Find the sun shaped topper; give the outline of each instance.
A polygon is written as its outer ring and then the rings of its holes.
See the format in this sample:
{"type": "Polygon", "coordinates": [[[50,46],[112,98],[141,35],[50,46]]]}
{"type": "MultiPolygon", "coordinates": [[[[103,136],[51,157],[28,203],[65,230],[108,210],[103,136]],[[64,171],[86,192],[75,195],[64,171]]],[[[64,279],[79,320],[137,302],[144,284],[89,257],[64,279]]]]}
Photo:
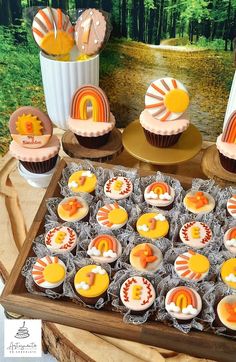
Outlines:
{"type": "Polygon", "coordinates": [[[96,218],[99,224],[105,228],[110,228],[108,229],[114,230],[118,229],[122,227],[127,223],[128,219],[128,214],[126,210],[121,206],[117,203],[112,204],[107,204],[100,208],[99,209],[96,218]]]}
{"type": "Polygon", "coordinates": [[[68,16],[63,13],[61,9],[56,9],[48,7],[43,9],[40,9],[34,18],[32,26],[33,35],[36,42],[43,51],[48,54],[53,55],[64,55],[68,54],[74,45],[74,29],[70,21],[68,16]]]}
{"type": "Polygon", "coordinates": [[[52,134],[53,129],[51,121],[48,116],[36,108],[28,106],[29,107],[22,107],[18,109],[11,115],[9,123],[9,127],[11,135],[14,141],[20,145],[27,148],[38,148],[42,147],[47,144],[52,134]]]}
{"type": "Polygon", "coordinates": [[[167,77],[153,81],[148,88],[145,97],[145,109],[147,109],[153,117],[161,121],[170,121],[175,120],[181,116],[187,109],[189,105],[189,95],[186,89],[182,83],[175,79],[167,77]]]}
{"type": "Polygon", "coordinates": [[[208,258],[205,256],[197,253],[192,250],[188,250],[188,252],[186,252],[178,256],[175,261],[174,267],[177,274],[181,279],[186,280],[201,281],[208,273],[210,268],[210,264],[208,258]]]}
{"type": "Polygon", "coordinates": [[[33,279],[36,284],[41,287],[46,288],[54,288],[59,286],[64,281],[66,274],[66,267],[62,260],[60,260],[57,256],[53,257],[48,255],[43,258],[39,259],[37,259],[36,263],[33,265],[32,274],[33,279]]]}

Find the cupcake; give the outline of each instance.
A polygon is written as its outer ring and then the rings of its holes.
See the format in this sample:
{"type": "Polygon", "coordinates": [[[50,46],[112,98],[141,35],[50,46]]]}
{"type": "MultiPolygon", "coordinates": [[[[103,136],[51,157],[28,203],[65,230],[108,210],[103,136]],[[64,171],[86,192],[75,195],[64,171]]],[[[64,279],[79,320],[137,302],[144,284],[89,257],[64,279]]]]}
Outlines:
{"type": "Polygon", "coordinates": [[[47,255],[47,256],[37,260],[32,269],[32,276],[34,283],[38,286],[40,290],[44,291],[49,289],[58,292],[62,292],[62,288],[61,284],[64,282],[66,275],[66,267],[62,260],[61,260],[56,256],[52,257],[47,255]]]}
{"type": "Polygon", "coordinates": [[[104,186],[104,192],[106,196],[112,199],[117,200],[124,199],[128,197],[132,194],[133,190],[133,185],[130,179],[126,177],[125,177],[117,176],[119,177],[114,177],[107,180],[104,186]]]}
{"type": "Polygon", "coordinates": [[[69,189],[74,193],[86,192],[87,193],[92,193],[94,192],[97,185],[97,178],[95,174],[88,170],[82,170],[75,172],[69,177],[68,184],[69,189]]]}
{"type": "Polygon", "coordinates": [[[12,156],[19,160],[19,161],[25,169],[32,173],[43,174],[53,169],[56,164],[60,147],[60,143],[57,137],[52,135],[52,124],[48,116],[36,108],[30,107],[21,107],[12,114],[10,118],[9,125],[10,132],[13,139],[10,145],[9,149],[12,156]]]}
{"type": "Polygon", "coordinates": [[[74,287],[78,295],[83,302],[90,305],[95,305],[97,301],[101,298],[105,299],[107,294],[107,290],[109,285],[109,278],[108,274],[105,269],[98,265],[87,265],[78,270],[74,278],[74,287]]]}
{"type": "Polygon", "coordinates": [[[57,211],[59,216],[63,221],[72,222],[83,220],[88,214],[89,212],[89,207],[86,201],[80,197],[76,196],[72,196],[74,197],[69,197],[65,198],[58,204],[57,211]]]}
{"type": "Polygon", "coordinates": [[[224,244],[227,250],[228,249],[231,253],[236,255],[236,227],[233,227],[226,231],[226,233],[224,235],[224,244]]]}
{"type": "Polygon", "coordinates": [[[230,172],[235,173],[236,173],[236,112],[234,111],[230,116],[225,126],[222,134],[217,138],[216,145],[219,153],[220,161],[221,164],[224,169],[230,172]]]}
{"type": "Polygon", "coordinates": [[[205,256],[197,253],[191,250],[188,250],[188,251],[178,256],[175,261],[174,266],[175,271],[179,278],[186,281],[194,281],[198,282],[202,280],[208,275],[210,267],[209,259],[205,256]]]}
{"type": "Polygon", "coordinates": [[[202,301],[200,296],[197,291],[192,288],[187,287],[183,286],[179,286],[171,289],[167,294],[165,301],[165,308],[170,315],[174,318],[181,320],[188,320],[192,319],[198,315],[201,311],[202,307],[202,301]]]}
{"type": "Polygon", "coordinates": [[[179,234],[180,240],[185,244],[195,249],[200,249],[205,247],[206,246],[211,242],[212,238],[212,232],[208,225],[202,222],[196,221],[192,221],[184,224],[181,228],[179,234]]]}
{"type": "Polygon", "coordinates": [[[175,193],[174,189],[164,182],[153,182],[145,188],[144,195],[145,202],[153,206],[164,209],[171,209],[174,200],[175,194],[175,193]]]}
{"type": "Polygon", "coordinates": [[[159,269],[163,259],[162,253],[160,249],[154,245],[150,243],[142,243],[137,245],[131,250],[129,259],[132,266],[134,268],[141,271],[151,272],[155,272],[159,269]]]}
{"type": "Polygon", "coordinates": [[[38,45],[45,53],[53,55],[65,55],[69,54],[74,45],[74,29],[70,21],[68,16],[63,13],[61,9],[56,9],[47,7],[43,9],[40,9],[34,18],[32,25],[32,29],[33,35],[35,40],[38,45]]]}
{"type": "Polygon", "coordinates": [[[115,119],[110,110],[108,99],[102,89],[93,85],[86,85],[79,88],[75,93],[72,100],[70,116],[68,120],[68,127],[75,135],[81,146],[94,149],[102,146],[107,143],[110,134],[115,125],[115,119]],[[87,105],[91,103],[91,105],[87,105]]]}
{"type": "Polygon", "coordinates": [[[228,330],[232,331],[236,331],[236,295],[228,295],[221,299],[217,306],[217,314],[220,321],[228,330]]]}
{"type": "Polygon", "coordinates": [[[236,195],[233,195],[227,202],[227,210],[230,215],[234,218],[236,219],[236,195]]]}
{"type": "Polygon", "coordinates": [[[113,230],[117,230],[121,228],[127,223],[128,219],[128,214],[126,210],[121,206],[117,203],[116,202],[112,204],[106,204],[100,208],[99,209],[96,218],[97,221],[102,227],[107,228],[113,230]]]}
{"type": "Polygon", "coordinates": [[[159,79],[151,83],[145,96],[145,109],[140,116],[140,122],[147,140],[150,144],[156,147],[162,147],[164,148],[169,147],[177,143],[181,135],[189,126],[189,121],[186,117],[185,113],[189,105],[189,96],[187,91],[183,84],[177,80],[169,77],[165,78],[159,79]]]}
{"type": "Polygon", "coordinates": [[[157,239],[163,237],[164,237],[168,234],[169,228],[169,223],[164,215],[160,213],[156,212],[151,212],[153,213],[146,213],[140,216],[136,224],[136,228],[139,234],[143,237],[145,237],[151,239],[157,239]]]}
{"type": "Polygon", "coordinates": [[[121,301],[125,307],[132,311],[139,312],[145,311],[152,306],[156,298],[156,294],[153,285],[146,278],[139,276],[134,276],[125,280],[120,289],[120,297],[121,301]]]}
{"type": "Polygon", "coordinates": [[[225,284],[229,286],[230,288],[235,290],[236,288],[236,258],[232,258],[227,260],[222,264],[220,274],[221,272],[221,278],[225,284]]]}
{"type": "Polygon", "coordinates": [[[87,254],[96,262],[101,264],[106,263],[112,263],[116,261],[120,256],[122,252],[122,247],[119,241],[114,237],[110,235],[106,234],[101,234],[103,235],[99,235],[92,240],[91,241],[88,247],[87,254]]]}
{"type": "Polygon", "coordinates": [[[214,199],[209,193],[201,191],[189,191],[184,198],[183,203],[186,209],[191,212],[195,214],[205,214],[209,213],[214,210],[215,206],[215,201],[214,199]]]}
{"type": "Polygon", "coordinates": [[[45,236],[45,244],[46,246],[52,253],[63,254],[70,252],[76,247],[77,243],[77,236],[74,230],[69,227],[63,226],[59,226],[54,228],[53,228],[48,231],[45,236]]]}

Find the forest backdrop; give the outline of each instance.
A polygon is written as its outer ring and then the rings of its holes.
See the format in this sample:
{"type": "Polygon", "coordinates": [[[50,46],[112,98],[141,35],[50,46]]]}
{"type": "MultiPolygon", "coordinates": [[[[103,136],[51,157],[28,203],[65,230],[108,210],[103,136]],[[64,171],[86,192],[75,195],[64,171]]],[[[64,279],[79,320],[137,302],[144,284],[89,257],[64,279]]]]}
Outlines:
{"type": "Polygon", "coordinates": [[[233,60],[233,40],[236,35],[236,0],[84,0],[0,0],[0,153],[6,152],[10,138],[7,125],[10,113],[20,106],[31,105],[46,110],[44,100],[38,54],[39,50],[34,41],[30,30],[29,7],[45,6],[60,7],[70,14],[72,19],[76,21],[76,9],[91,7],[100,8],[110,13],[113,27],[112,37],[100,58],[100,85],[107,93],[117,120],[118,126],[123,126],[138,117],[143,108],[144,95],[147,87],[151,80],[168,75],[180,80],[188,87],[191,97],[191,121],[197,125],[206,139],[214,139],[220,132],[234,71],[233,60]]]}

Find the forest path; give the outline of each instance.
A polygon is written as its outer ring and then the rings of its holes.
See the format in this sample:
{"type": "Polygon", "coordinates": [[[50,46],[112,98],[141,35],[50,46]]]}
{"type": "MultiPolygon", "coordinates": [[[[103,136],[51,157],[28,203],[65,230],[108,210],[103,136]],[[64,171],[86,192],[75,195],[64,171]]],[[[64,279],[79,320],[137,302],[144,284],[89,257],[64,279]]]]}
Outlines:
{"type": "Polygon", "coordinates": [[[109,44],[106,53],[109,58],[110,51],[119,55],[119,59],[118,63],[110,75],[102,75],[101,80],[101,87],[107,92],[111,105],[112,110],[116,117],[119,126],[125,126],[133,120],[139,118],[140,113],[144,107],[144,97],[148,86],[152,80],[163,77],[170,76],[179,79],[188,88],[191,98],[190,116],[192,123],[199,127],[205,139],[211,140],[215,140],[216,136],[221,132],[224,116],[234,72],[232,53],[228,52],[216,52],[207,50],[203,52],[175,52],[151,48],[144,44],[136,42],[116,41],[109,44]]]}
{"type": "Polygon", "coordinates": [[[149,44],[148,46],[151,48],[159,50],[167,51],[182,52],[192,53],[193,52],[204,52],[208,50],[207,48],[202,48],[190,46],[184,46],[178,45],[180,46],[170,45],[161,45],[163,44],[157,45],[149,44]]]}

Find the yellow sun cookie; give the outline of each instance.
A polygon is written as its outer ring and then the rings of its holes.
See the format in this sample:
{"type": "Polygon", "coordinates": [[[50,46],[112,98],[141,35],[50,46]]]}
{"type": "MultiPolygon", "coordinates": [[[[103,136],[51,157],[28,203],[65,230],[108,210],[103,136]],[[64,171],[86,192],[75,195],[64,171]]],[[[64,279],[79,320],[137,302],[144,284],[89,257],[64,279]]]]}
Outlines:
{"type": "Polygon", "coordinates": [[[47,265],[44,270],[43,273],[45,280],[46,281],[50,283],[57,283],[61,281],[65,278],[65,270],[63,266],[58,263],[53,263],[47,265]]]}

